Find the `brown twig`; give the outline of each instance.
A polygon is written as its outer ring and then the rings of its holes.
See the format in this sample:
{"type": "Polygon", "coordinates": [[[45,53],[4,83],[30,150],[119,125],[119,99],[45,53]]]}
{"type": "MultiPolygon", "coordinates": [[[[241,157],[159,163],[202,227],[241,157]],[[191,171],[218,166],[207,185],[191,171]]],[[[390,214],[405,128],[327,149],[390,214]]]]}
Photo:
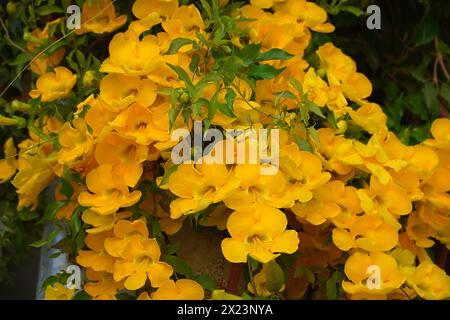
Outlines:
{"type": "Polygon", "coordinates": [[[450,79],[450,75],[446,67],[445,63],[443,59],[443,56],[439,49],[439,38],[435,36],[434,41],[436,52],[436,58],[446,79],[447,80],[449,80],[450,79]]]}

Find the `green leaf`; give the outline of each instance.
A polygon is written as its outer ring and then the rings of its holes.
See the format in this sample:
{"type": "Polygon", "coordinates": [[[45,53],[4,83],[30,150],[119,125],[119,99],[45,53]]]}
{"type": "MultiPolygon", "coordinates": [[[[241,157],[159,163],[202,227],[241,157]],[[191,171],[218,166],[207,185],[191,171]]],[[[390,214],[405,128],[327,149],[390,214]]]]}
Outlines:
{"type": "Polygon", "coordinates": [[[31,211],[27,209],[25,209],[18,212],[17,213],[18,216],[21,221],[29,221],[37,218],[39,213],[31,211]]]}
{"type": "Polygon", "coordinates": [[[192,73],[196,73],[197,70],[200,63],[200,59],[199,55],[195,54],[194,56],[193,54],[191,61],[189,65],[189,68],[192,73]]]}
{"type": "Polygon", "coordinates": [[[80,206],[78,206],[73,212],[71,218],[70,225],[72,233],[72,239],[76,239],[75,238],[78,234],[81,228],[82,223],[80,215],[85,209],[84,207],[80,206]]]}
{"type": "Polygon", "coordinates": [[[78,292],[73,296],[72,300],[92,300],[92,297],[89,295],[83,290],[78,292]]]}
{"type": "Polygon", "coordinates": [[[274,78],[284,71],[285,68],[279,69],[277,69],[269,65],[265,64],[261,64],[259,65],[251,65],[249,68],[247,75],[257,80],[272,79],[274,78]]]}
{"type": "Polygon", "coordinates": [[[176,256],[170,255],[164,255],[162,260],[166,262],[171,265],[176,273],[185,276],[189,278],[193,278],[193,273],[191,268],[187,263],[187,262],[180,258],[176,256]]]}
{"type": "Polygon", "coordinates": [[[176,253],[179,249],[181,244],[179,243],[181,242],[176,242],[172,244],[168,244],[165,248],[165,253],[169,255],[172,255],[176,253]]]}
{"type": "Polygon", "coordinates": [[[332,276],[327,280],[326,284],[327,294],[327,298],[330,300],[334,300],[338,297],[337,292],[338,292],[337,287],[337,281],[338,273],[337,271],[332,274],[332,276]]]}
{"type": "Polygon", "coordinates": [[[450,85],[446,83],[445,83],[441,85],[440,91],[440,95],[450,106],[450,85]]]}
{"type": "Polygon", "coordinates": [[[326,118],[322,112],[319,106],[315,104],[315,103],[311,101],[307,101],[306,104],[309,110],[320,117],[324,119],[326,118]]]}
{"type": "Polygon", "coordinates": [[[162,178],[159,186],[167,184],[169,181],[170,176],[177,170],[178,166],[179,165],[173,165],[166,170],[164,175],[163,178],[162,178]]]}
{"type": "Polygon", "coordinates": [[[195,43],[194,42],[194,41],[190,39],[184,38],[177,38],[173,40],[172,41],[167,52],[166,51],[165,55],[172,55],[178,52],[181,47],[191,44],[195,43]]]}
{"type": "Polygon", "coordinates": [[[294,139],[297,144],[301,149],[312,153],[313,150],[312,149],[311,145],[304,139],[297,135],[294,135],[294,139]]]}
{"type": "Polygon", "coordinates": [[[438,99],[438,92],[436,87],[430,82],[426,82],[422,90],[423,94],[424,94],[425,102],[427,108],[429,112],[433,117],[437,117],[439,115],[440,111],[440,105],[438,99]]]}
{"type": "Polygon", "coordinates": [[[275,48],[263,53],[262,53],[257,57],[257,61],[279,60],[286,60],[290,59],[295,56],[291,54],[284,50],[276,48],[275,48]]]}
{"type": "Polygon", "coordinates": [[[47,238],[48,239],[44,239],[31,243],[30,246],[38,248],[48,244],[52,242],[59,233],[61,231],[57,229],[51,232],[47,238]]]}
{"type": "Polygon", "coordinates": [[[234,108],[233,108],[235,97],[236,99],[236,92],[231,88],[227,88],[226,90],[227,92],[225,96],[226,104],[219,104],[218,102],[217,106],[220,111],[221,112],[227,116],[233,118],[237,118],[237,117],[234,113],[234,108]]]}
{"type": "Polygon", "coordinates": [[[267,289],[271,292],[277,292],[283,287],[285,278],[284,277],[284,273],[282,269],[275,261],[272,261],[268,263],[267,268],[267,276],[266,285],[267,289]]]}
{"type": "Polygon", "coordinates": [[[285,91],[278,92],[276,93],[272,93],[277,96],[277,99],[284,98],[286,98],[296,100],[297,98],[293,93],[287,90],[285,91]]]}
{"type": "Polygon", "coordinates": [[[357,17],[359,17],[366,14],[366,12],[365,12],[358,7],[354,6],[347,5],[343,5],[338,8],[342,11],[345,11],[351,13],[357,17]]]}
{"type": "Polygon", "coordinates": [[[51,203],[50,203],[45,210],[44,214],[40,220],[39,219],[38,224],[40,224],[44,222],[54,220],[57,212],[66,205],[69,203],[66,201],[56,201],[51,203]]]}
{"type": "Polygon", "coordinates": [[[257,59],[260,53],[261,48],[261,44],[252,44],[250,45],[246,45],[241,51],[238,56],[240,57],[247,66],[255,62],[257,59]]]}
{"type": "Polygon", "coordinates": [[[415,45],[418,46],[426,44],[432,41],[439,31],[439,18],[433,17],[431,13],[427,13],[422,20],[416,27],[412,40],[415,45]]]}
{"type": "Polygon", "coordinates": [[[173,65],[169,63],[166,64],[170,67],[170,68],[176,72],[180,80],[181,80],[185,83],[186,87],[186,88],[191,95],[191,96],[196,92],[195,87],[192,82],[186,71],[182,68],[178,66],[173,65]]]}
{"type": "Polygon", "coordinates": [[[215,282],[210,276],[206,275],[198,275],[194,277],[194,280],[203,286],[203,288],[209,291],[213,291],[214,290],[216,286],[215,282]]]}
{"type": "Polygon", "coordinates": [[[60,194],[64,195],[67,199],[67,200],[71,199],[71,198],[73,194],[73,188],[72,186],[67,180],[63,179],[61,181],[61,186],[60,191],[59,189],[60,194]]]}
{"type": "Polygon", "coordinates": [[[53,13],[64,13],[64,10],[61,8],[56,6],[50,5],[44,5],[46,6],[42,6],[36,9],[35,12],[36,13],[41,16],[45,16],[49,15],[53,13]]]}

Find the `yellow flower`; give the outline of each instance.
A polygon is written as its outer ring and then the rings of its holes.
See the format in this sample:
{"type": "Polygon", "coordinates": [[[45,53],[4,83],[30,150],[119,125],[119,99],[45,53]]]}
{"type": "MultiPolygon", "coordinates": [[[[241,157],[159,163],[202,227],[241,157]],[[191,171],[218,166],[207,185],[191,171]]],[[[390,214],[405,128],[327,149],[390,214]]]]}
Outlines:
{"type": "Polygon", "coordinates": [[[265,9],[269,9],[270,8],[276,3],[280,2],[284,2],[286,0],[250,0],[251,4],[259,8],[265,9]]]}
{"type": "Polygon", "coordinates": [[[45,290],[44,297],[45,300],[71,300],[74,294],[75,290],[76,289],[69,289],[60,283],[59,284],[58,282],[53,285],[48,285],[45,290]]]}
{"type": "Polygon", "coordinates": [[[76,83],[77,76],[73,75],[71,71],[64,67],[56,67],[53,72],[49,72],[44,74],[39,77],[36,83],[36,89],[30,91],[29,95],[33,98],[41,97],[41,102],[47,102],[56,100],[68,96],[72,89],[76,83]]]}
{"type": "Polygon", "coordinates": [[[395,247],[398,242],[398,234],[396,230],[377,216],[362,216],[357,218],[355,222],[350,226],[349,230],[342,229],[338,228],[333,230],[332,237],[333,235],[333,241],[338,248],[344,251],[347,251],[356,247],[372,252],[379,251],[387,251],[395,247]]]}
{"type": "Polygon", "coordinates": [[[147,75],[158,67],[161,62],[160,50],[157,37],[152,35],[147,35],[141,40],[136,32],[129,30],[124,33],[117,33],[111,41],[109,47],[110,57],[103,62],[100,68],[100,72],[111,73],[115,73],[131,75],[147,75]]]}
{"type": "Polygon", "coordinates": [[[137,144],[132,140],[126,139],[115,133],[110,133],[101,140],[98,143],[95,150],[95,156],[96,160],[99,165],[111,165],[115,177],[120,178],[120,182],[125,184],[130,187],[135,187],[142,175],[143,171],[143,162],[147,160],[148,154],[148,148],[145,146],[137,144]]]}
{"type": "Polygon", "coordinates": [[[139,19],[143,19],[151,13],[156,12],[163,17],[169,17],[175,12],[178,7],[178,0],[136,0],[133,5],[132,10],[134,15],[139,19]]]}
{"type": "MultiPolygon", "coordinates": [[[[36,56],[36,59],[32,61],[31,67],[31,71],[37,74],[42,75],[46,73],[49,66],[53,68],[54,67],[58,66],[64,57],[65,51],[64,47],[57,50],[57,51],[50,55],[47,53],[40,56],[36,56]]],[[[38,50],[40,45],[49,39],[49,29],[53,26],[59,24],[62,18],[59,18],[54,20],[47,22],[45,26],[42,30],[40,28],[36,28],[31,34],[37,41],[28,41],[26,46],[30,53],[34,53],[38,50]]]]}
{"type": "Polygon", "coordinates": [[[162,24],[163,29],[167,32],[172,39],[182,37],[182,38],[197,39],[197,33],[200,32],[200,33],[204,31],[205,27],[202,17],[199,11],[195,5],[191,4],[192,5],[178,7],[170,16],[167,20],[163,21],[162,24]]]}
{"type": "Polygon", "coordinates": [[[362,74],[356,72],[356,63],[339,49],[335,47],[332,43],[328,42],[321,46],[316,52],[320,59],[321,63],[327,74],[327,78],[330,85],[341,86],[342,91],[347,98],[354,101],[359,101],[370,96],[372,90],[372,86],[369,80],[362,74]]]}
{"type": "Polygon", "coordinates": [[[189,279],[181,279],[176,281],[170,280],[163,282],[159,288],[152,295],[153,300],[204,300],[204,291],[201,285],[194,281],[189,279]]]}
{"type": "Polygon", "coordinates": [[[59,140],[61,147],[58,157],[58,162],[64,165],[69,165],[69,166],[78,162],[82,162],[87,160],[93,150],[94,144],[93,139],[88,130],[87,124],[83,118],[76,117],[73,121],[74,128],[68,121],[61,128],[59,134],[59,140]]]}
{"type": "Polygon", "coordinates": [[[114,228],[114,234],[117,238],[110,238],[105,241],[105,248],[108,253],[117,258],[114,267],[114,281],[120,281],[125,278],[124,286],[127,290],[136,290],[144,286],[148,277],[152,287],[160,287],[165,281],[169,279],[173,272],[171,266],[164,262],[159,261],[161,253],[158,243],[155,239],[148,239],[148,231],[146,225],[141,219],[133,222],[121,220],[117,222],[114,228]]]}
{"type": "Polygon", "coordinates": [[[303,83],[303,92],[307,95],[308,99],[316,104],[320,107],[325,106],[328,100],[328,87],[325,81],[321,77],[317,76],[313,68],[309,68],[304,78],[303,83]]]}
{"type": "Polygon", "coordinates": [[[315,3],[303,0],[273,0],[275,7],[275,11],[282,11],[287,13],[297,18],[299,21],[304,23],[306,27],[311,28],[313,31],[327,33],[333,32],[335,28],[331,23],[326,23],[327,18],[327,14],[325,10],[315,3]]]}
{"type": "Polygon", "coordinates": [[[85,283],[84,288],[85,292],[91,296],[95,300],[116,300],[115,294],[117,294],[118,290],[123,289],[123,281],[115,282],[111,273],[103,272],[97,272],[90,268],[86,268],[86,277],[89,281],[85,283]]]}
{"type": "Polygon", "coordinates": [[[379,105],[374,103],[367,103],[357,109],[356,111],[352,109],[349,110],[349,114],[351,117],[354,123],[361,127],[371,134],[379,134],[385,136],[388,130],[386,125],[387,117],[384,113],[379,105]]]}
{"type": "Polygon", "coordinates": [[[343,208],[344,208],[352,213],[359,212],[359,205],[354,203],[351,199],[354,190],[350,187],[346,187],[342,181],[334,180],[314,190],[313,191],[313,196],[311,200],[305,203],[296,203],[291,209],[297,217],[302,218],[314,225],[319,225],[325,223],[329,219],[334,218],[341,214],[343,208]]]}
{"type": "Polygon", "coordinates": [[[36,142],[29,139],[20,143],[19,146],[20,150],[28,150],[20,154],[18,161],[18,171],[11,183],[17,190],[19,197],[18,209],[31,206],[31,210],[33,210],[37,207],[39,194],[53,181],[56,176],[52,167],[55,163],[55,159],[47,158],[47,155],[36,147],[36,142]]]}
{"type": "Polygon", "coordinates": [[[234,212],[230,216],[227,223],[227,228],[232,238],[227,238],[222,241],[222,251],[226,259],[233,263],[246,263],[248,254],[254,259],[262,263],[266,263],[278,257],[280,252],[292,254],[298,249],[299,242],[297,232],[293,230],[286,230],[287,222],[286,216],[279,210],[259,203],[253,205],[234,212]]]}
{"type": "Polygon", "coordinates": [[[398,265],[395,259],[391,256],[385,253],[379,252],[370,253],[354,252],[347,260],[345,264],[344,270],[347,277],[350,281],[344,281],[342,284],[344,291],[352,295],[360,293],[384,295],[389,293],[396,289],[400,288],[406,280],[406,276],[400,273],[398,269],[398,265]],[[380,283],[380,288],[368,286],[366,282],[371,275],[368,269],[371,266],[375,266],[379,268],[380,283]]]}
{"type": "Polygon", "coordinates": [[[232,172],[228,170],[226,164],[183,164],[179,165],[176,171],[170,176],[168,186],[170,191],[179,197],[170,203],[171,219],[177,219],[183,215],[194,213],[204,209],[213,203],[217,203],[223,200],[233,193],[237,189],[239,181],[233,177],[232,172]]]}
{"type": "Polygon", "coordinates": [[[147,107],[151,105],[155,102],[157,95],[156,91],[157,91],[156,85],[151,80],[145,79],[141,80],[140,76],[130,76],[119,74],[107,74],[102,80],[100,84],[100,92],[99,97],[106,105],[110,110],[116,112],[122,110],[135,102],[144,107],[147,107]]]}
{"type": "Polygon", "coordinates": [[[87,124],[92,130],[91,137],[98,137],[105,133],[110,131],[109,125],[108,125],[110,121],[114,120],[116,113],[112,111],[110,111],[110,107],[105,104],[101,99],[96,99],[93,93],[83,101],[77,105],[77,110],[73,115],[78,116],[86,108],[88,108],[84,118],[87,124]]]}
{"type": "Polygon", "coordinates": [[[17,164],[16,155],[17,151],[14,145],[14,141],[12,137],[5,141],[4,148],[4,159],[0,159],[0,184],[4,183],[13,177],[17,169],[17,164]]]}
{"type": "Polygon", "coordinates": [[[83,222],[92,226],[92,228],[85,230],[89,234],[95,234],[111,230],[113,229],[114,225],[117,221],[125,219],[131,216],[131,212],[126,211],[122,212],[115,213],[110,215],[100,215],[89,209],[87,209],[82,213],[82,218],[83,222]]]}
{"type": "Polygon", "coordinates": [[[390,225],[397,230],[401,229],[401,224],[397,221],[400,215],[408,215],[412,210],[412,205],[411,200],[406,191],[393,182],[387,185],[382,185],[376,177],[372,175],[370,181],[370,186],[369,190],[365,189],[359,189],[357,192],[361,202],[361,206],[368,215],[377,215],[380,217],[390,225]]]}
{"type": "Polygon", "coordinates": [[[442,300],[450,298],[450,278],[445,271],[441,269],[430,261],[423,261],[418,266],[415,273],[412,277],[408,278],[408,284],[412,286],[421,297],[428,300],[442,300]]]}
{"type": "Polygon", "coordinates": [[[145,107],[138,104],[133,104],[124,110],[110,123],[111,127],[115,128],[118,133],[122,136],[129,139],[134,139],[139,145],[149,145],[155,142],[166,142],[170,140],[169,123],[165,105],[152,108],[145,107]]]}
{"type": "Polygon", "coordinates": [[[112,236],[112,232],[104,232],[96,234],[88,234],[86,238],[86,245],[90,250],[79,250],[76,260],[78,264],[82,266],[87,268],[91,268],[96,271],[104,271],[110,273],[114,272],[114,265],[115,259],[105,251],[104,243],[106,239],[112,236]]]}
{"type": "Polygon", "coordinates": [[[78,198],[79,205],[92,208],[90,209],[101,215],[106,215],[115,213],[120,207],[129,207],[138,202],[141,196],[141,191],[134,191],[130,193],[127,186],[122,182],[123,176],[118,177],[111,165],[102,165],[88,172],[86,179],[86,184],[90,192],[86,191],[81,192],[78,198]]]}
{"type": "Polygon", "coordinates": [[[125,24],[127,20],[127,15],[116,16],[115,8],[111,0],[94,0],[83,3],[81,19],[81,28],[76,30],[75,32],[77,35],[81,35],[85,33],[92,32],[99,34],[104,33],[111,32],[125,24]]]}

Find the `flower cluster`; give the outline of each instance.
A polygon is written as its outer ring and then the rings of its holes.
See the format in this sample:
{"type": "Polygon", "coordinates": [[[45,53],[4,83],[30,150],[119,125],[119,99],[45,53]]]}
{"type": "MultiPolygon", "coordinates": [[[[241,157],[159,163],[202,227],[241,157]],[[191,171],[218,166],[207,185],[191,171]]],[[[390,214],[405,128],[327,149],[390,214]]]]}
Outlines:
{"type": "MultiPolygon", "coordinates": [[[[329,33],[334,31],[325,11],[315,3],[304,0],[252,0],[250,4],[230,9],[226,1],[217,2],[204,14],[194,5],[180,5],[177,0],[136,0],[131,8],[135,18],[125,31],[116,33],[109,44],[109,56],[101,63],[100,72],[105,72],[98,89],[73,108],[71,117],[61,121],[50,115],[42,128],[48,135],[57,137],[57,143],[33,148],[41,140],[30,129],[30,138],[19,144],[20,156],[14,160],[15,148],[11,139],[4,146],[8,159],[0,161],[0,182],[11,179],[19,197],[19,207],[37,208],[39,194],[57,178],[66,179],[68,171],[74,176],[70,197],[64,197],[58,188],[57,200],[67,199],[67,205],[58,213],[58,218],[71,220],[81,207],[86,231],[85,247],[77,251],[76,262],[86,270],[85,292],[96,299],[114,299],[121,289],[138,290],[140,299],[204,299],[204,289],[192,279],[172,280],[173,267],[161,259],[161,245],[146,226],[157,224],[166,235],[177,233],[186,219],[193,218],[202,225],[228,231],[220,246],[223,256],[231,263],[260,263],[260,269],[248,285],[248,292],[263,297],[283,294],[289,298],[302,298],[311,282],[331,278],[331,267],[343,266],[342,280],[336,280],[350,299],[407,299],[417,295],[429,300],[450,298],[450,277],[432,261],[427,250],[438,242],[450,248],[450,119],[438,119],[431,126],[431,138],[418,145],[405,145],[387,127],[387,118],[380,106],[367,100],[372,91],[372,84],[357,68],[353,60],[330,42],[323,43],[311,53],[318,59],[314,65],[306,56],[314,33],[329,33]],[[263,175],[261,169],[270,166],[259,157],[255,163],[226,162],[212,150],[195,162],[174,164],[169,156],[177,142],[170,138],[175,129],[192,130],[194,120],[202,120],[205,126],[225,129],[279,128],[279,166],[273,175],[263,175]],[[294,259],[280,286],[273,284],[280,260],[288,256],[294,259]],[[380,285],[375,288],[368,286],[370,265],[380,269],[380,285]],[[155,35],[145,32],[155,26],[161,31],[155,35]],[[221,14],[212,18],[211,10],[221,14]]],[[[68,97],[78,78],[66,67],[43,70],[61,59],[54,55],[39,62],[40,75],[30,95],[42,104],[68,97]]],[[[77,34],[110,32],[125,24],[126,17],[117,15],[109,0],[83,6],[83,27],[77,34]]],[[[245,138],[230,149],[233,157],[240,143],[250,149],[261,147],[251,138],[245,138]]],[[[57,296],[56,288],[50,287],[48,296],[57,296]]]]}

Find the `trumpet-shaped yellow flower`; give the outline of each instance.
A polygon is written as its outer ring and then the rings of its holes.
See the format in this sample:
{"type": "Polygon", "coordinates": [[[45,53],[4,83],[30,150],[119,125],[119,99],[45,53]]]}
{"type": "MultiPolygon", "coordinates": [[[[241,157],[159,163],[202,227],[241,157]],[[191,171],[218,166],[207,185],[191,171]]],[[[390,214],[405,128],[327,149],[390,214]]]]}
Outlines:
{"type": "Polygon", "coordinates": [[[342,284],[344,291],[352,295],[360,293],[384,295],[389,293],[401,287],[406,280],[406,276],[399,272],[396,260],[391,256],[382,252],[367,253],[355,252],[347,259],[344,269],[347,278],[351,281],[344,281],[342,284]],[[369,266],[375,266],[379,268],[380,284],[380,288],[368,286],[366,282],[371,275],[369,266]]]}
{"type": "Polygon", "coordinates": [[[317,76],[313,68],[309,68],[305,75],[303,82],[303,92],[307,95],[308,99],[316,104],[320,107],[322,107],[326,105],[328,101],[328,87],[325,81],[321,77],[317,76]]]}
{"type": "Polygon", "coordinates": [[[96,271],[104,271],[110,273],[114,272],[114,265],[115,259],[110,255],[106,252],[104,243],[106,239],[112,236],[112,232],[104,232],[96,234],[88,234],[85,241],[87,246],[90,250],[79,250],[76,260],[78,264],[82,266],[87,268],[91,268],[96,271]]]}
{"type": "Polygon", "coordinates": [[[53,181],[56,176],[53,170],[52,166],[56,163],[55,159],[47,158],[46,154],[36,146],[36,142],[32,140],[25,140],[19,144],[20,150],[28,150],[21,154],[18,160],[18,171],[11,183],[17,190],[19,197],[18,209],[29,207],[33,210],[37,207],[39,194],[53,181]]]}
{"type": "Polygon", "coordinates": [[[312,199],[310,201],[303,203],[296,203],[291,210],[295,213],[298,218],[303,218],[310,223],[314,225],[319,225],[325,223],[329,219],[335,218],[342,213],[343,209],[353,214],[359,211],[359,204],[354,202],[354,190],[350,187],[345,187],[344,183],[338,180],[328,182],[328,183],[314,190],[312,199]]]}
{"type": "Polygon", "coordinates": [[[44,296],[44,300],[71,300],[74,295],[75,291],[75,289],[69,289],[60,283],[59,284],[58,282],[53,285],[48,285],[45,290],[44,296]]]}
{"type": "Polygon", "coordinates": [[[162,22],[162,27],[169,35],[172,39],[181,37],[183,38],[196,39],[198,32],[202,33],[204,31],[205,27],[202,17],[199,11],[195,5],[192,4],[188,6],[181,6],[176,9],[166,20],[162,22]]]}
{"type": "Polygon", "coordinates": [[[377,216],[362,216],[357,218],[355,222],[350,226],[349,230],[343,229],[334,229],[332,234],[335,245],[341,250],[346,251],[356,247],[372,252],[379,251],[387,251],[392,249],[398,242],[398,233],[394,228],[377,216]]]}
{"type": "Polygon", "coordinates": [[[398,231],[401,227],[400,223],[397,221],[400,215],[408,215],[412,210],[412,205],[411,200],[406,191],[393,182],[386,186],[381,184],[375,176],[371,176],[369,190],[365,189],[359,189],[357,192],[361,202],[361,206],[368,215],[377,215],[398,231]]]}
{"type": "Polygon", "coordinates": [[[103,62],[100,68],[100,72],[125,74],[130,75],[147,75],[158,67],[161,62],[160,52],[160,48],[158,44],[158,40],[156,36],[150,35],[145,36],[141,41],[138,34],[130,29],[124,33],[117,33],[110,42],[109,49],[110,57],[103,62]]]}
{"type": "Polygon", "coordinates": [[[106,164],[98,167],[90,171],[87,175],[86,180],[86,184],[90,192],[86,191],[81,192],[78,198],[79,205],[92,208],[90,209],[101,215],[106,215],[115,213],[119,208],[131,206],[138,202],[141,196],[141,191],[134,191],[130,193],[127,186],[122,181],[123,177],[114,172],[112,166],[106,164]]]}
{"type": "Polygon", "coordinates": [[[382,110],[380,106],[374,103],[369,103],[363,105],[355,111],[351,109],[349,111],[350,116],[355,123],[367,131],[372,134],[379,134],[383,135],[387,134],[387,127],[386,125],[387,117],[382,110]]]}
{"type": "Polygon", "coordinates": [[[113,2],[110,0],[92,0],[94,1],[85,2],[83,3],[81,19],[81,28],[75,30],[76,35],[81,35],[85,33],[92,32],[99,34],[111,32],[117,29],[126,23],[128,17],[125,15],[116,16],[115,8],[113,2]]]}
{"type": "Polygon", "coordinates": [[[129,76],[121,74],[107,74],[102,80],[100,84],[100,93],[99,97],[111,111],[116,112],[122,110],[135,102],[142,106],[146,107],[151,105],[155,102],[157,95],[156,91],[157,89],[153,81],[146,79],[141,80],[140,76],[129,76]]]}
{"type": "MultiPolygon", "coordinates": [[[[118,133],[122,136],[129,139],[135,139],[136,143],[143,145],[149,145],[155,142],[165,142],[170,140],[170,137],[168,123],[168,117],[167,113],[163,112],[159,106],[152,108],[145,107],[138,104],[133,104],[124,110],[110,123],[111,127],[115,128],[118,133]]],[[[165,106],[162,107],[165,112],[165,106]]]]}
{"type": "Polygon", "coordinates": [[[67,121],[61,128],[59,134],[59,140],[61,147],[58,157],[58,162],[64,165],[69,165],[81,162],[86,161],[92,152],[94,144],[92,136],[90,135],[85,119],[76,117],[73,121],[73,126],[67,121]]]}
{"type": "Polygon", "coordinates": [[[29,95],[33,98],[41,97],[41,102],[48,102],[56,100],[62,98],[67,97],[76,83],[77,76],[73,75],[71,71],[64,67],[56,67],[53,72],[48,72],[40,76],[36,82],[36,89],[30,91],[29,95]]]}
{"type": "Polygon", "coordinates": [[[91,296],[95,300],[116,300],[116,295],[119,289],[123,289],[123,281],[118,282],[114,281],[112,273],[102,272],[97,272],[90,268],[87,268],[86,273],[86,277],[89,281],[85,283],[84,288],[85,292],[91,296]]]}
{"type": "Polygon", "coordinates": [[[17,164],[16,155],[17,151],[15,147],[13,138],[9,138],[4,145],[4,159],[0,159],[0,184],[5,182],[12,178],[16,172],[17,168],[17,164]]]}
{"type": "Polygon", "coordinates": [[[139,19],[143,19],[152,13],[157,12],[161,16],[166,18],[171,16],[175,12],[178,7],[178,0],[136,0],[133,5],[132,10],[134,15],[139,19]]]}
{"type": "Polygon", "coordinates": [[[170,176],[168,186],[170,191],[179,197],[170,203],[171,219],[177,219],[183,215],[194,213],[204,209],[213,203],[217,203],[224,200],[229,196],[237,189],[239,182],[225,164],[183,164],[179,165],[176,171],[170,176]]]}
{"type": "Polygon", "coordinates": [[[427,260],[420,263],[415,272],[408,280],[408,284],[412,286],[421,297],[428,300],[442,300],[450,298],[450,278],[445,271],[441,269],[430,261],[427,260]]]}
{"type": "Polygon", "coordinates": [[[100,215],[89,209],[87,209],[82,213],[82,218],[83,222],[92,226],[92,228],[85,230],[89,234],[97,234],[106,231],[112,230],[114,226],[117,221],[125,219],[131,216],[131,212],[126,211],[122,212],[115,213],[110,215],[100,215]]]}
{"type": "Polygon", "coordinates": [[[120,177],[124,184],[128,186],[133,187],[137,184],[143,173],[143,167],[142,163],[147,160],[148,154],[148,148],[145,146],[137,144],[132,140],[126,139],[115,133],[111,133],[105,137],[96,145],[95,155],[96,161],[101,165],[111,165],[116,177],[120,177]]]}
{"type": "Polygon", "coordinates": [[[227,228],[232,238],[227,238],[222,241],[222,251],[226,259],[233,263],[243,263],[247,261],[247,255],[262,263],[266,263],[277,258],[280,253],[287,253],[291,254],[297,251],[299,242],[297,232],[293,230],[286,230],[287,222],[286,216],[279,210],[260,203],[257,203],[253,205],[236,211],[230,215],[227,224],[227,228]]]}
{"type": "Polygon", "coordinates": [[[170,280],[163,282],[159,288],[152,295],[153,300],[204,300],[204,291],[201,285],[194,281],[189,279],[181,279],[176,281],[170,280]]]}
{"type": "Polygon", "coordinates": [[[347,98],[354,101],[359,101],[368,97],[372,91],[372,86],[369,80],[362,74],[356,72],[356,63],[339,49],[335,47],[332,43],[328,42],[320,47],[316,52],[320,59],[321,63],[327,74],[327,78],[330,85],[340,86],[342,87],[342,91],[347,98]]]}

